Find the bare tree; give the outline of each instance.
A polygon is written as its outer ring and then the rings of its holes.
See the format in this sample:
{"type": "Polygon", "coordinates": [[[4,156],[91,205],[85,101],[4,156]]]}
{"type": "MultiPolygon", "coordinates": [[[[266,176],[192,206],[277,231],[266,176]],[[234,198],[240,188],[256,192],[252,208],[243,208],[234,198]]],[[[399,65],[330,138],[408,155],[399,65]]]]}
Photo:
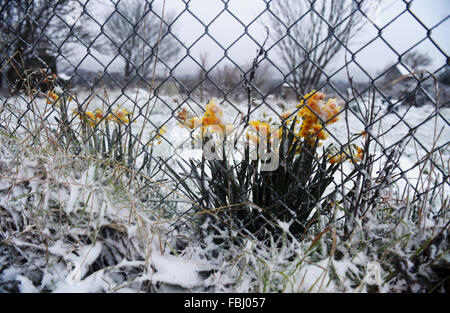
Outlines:
{"type": "Polygon", "coordinates": [[[144,77],[149,74],[149,68],[153,65],[156,55],[159,61],[168,62],[178,54],[179,48],[175,39],[171,34],[171,29],[173,20],[173,16],[169,13],[165,13],[164,16],[158,14],[155,7],[152,2],[136,0],[120,1],[115,7],[114,12],[108,17],[106,22],[103,27],[104,36],[94,47],[99,51],[112,55],[120,55],[124,61],[124,76],[126,80],[129,80],[133,74],[139,74],[144,77]]]}
{"type": "Polygon", "coordinates": [[[4,65],[0,79],[3,86],[6,80],[13,84],[19,78],[21,82],[26,75],[25,71],[34,70],[38,68],[45,68],[48,72],[57,73],[57,57],[68,58],[73,50],[71,44],[82,42],[86,43],[89,36],[81,21],[85,18],[80,14],[81,5],[78,1],[72,0],[11,0],[7,1],[0,1],[0,64],[4,65]]]}
{"type": "Polygon", "coordinates": [[[366,12],[371,11],[374,6],[374,2],[347,0],[319,0],[315,1],[307,0],[273,0],[270,4],[271,14],[271,36],[276,42],[276,46],[280,55],[282,64],[288,73],[289,81],[299,93],[304,94],[310,90],[316,88],[323,75],[323,71],[336,57],[350,38],[362,30],[366,18],[358,10],[366,12]]]}
{"type": "Polygon", "coordinates": [[[405,54],[405,55],[402,59],[403,63],[407,65],[410,69],[414,71],[423,69],[431,65],[432,61],[431,57],[424,53],[422,53],[418,51],[412,51],[405,54]]]}

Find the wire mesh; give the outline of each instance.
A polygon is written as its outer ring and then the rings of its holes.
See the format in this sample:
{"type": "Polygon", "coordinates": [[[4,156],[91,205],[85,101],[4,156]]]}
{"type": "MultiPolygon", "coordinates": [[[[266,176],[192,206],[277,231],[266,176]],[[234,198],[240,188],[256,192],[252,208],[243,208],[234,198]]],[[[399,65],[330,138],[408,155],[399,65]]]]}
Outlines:
{"type": "MultiPolygon", "coordinates": [[[[35,135],[37,144],[47,124],[59,145],[77,155],[86,147],[97,156],[121,164],[142,181],[141,195],[152,206],[173,208],[166,215],[184,216],[191,220],[200,217],[201,224],[213,219],[244,234],[261,238],[280,229],[303,235],[320,214],[333,214],[332,203],[339,203],[353,216],[361,217],[377,204],[398,201],[400,210],[429,200],[430,191],[448,187],[448,87],[449,60],[443,43],[434,38],[433,33],[448,25],[448,15],[429,24],[422,21],[414,10],[414,1],[399,1],[401,9],[384,23],[375,23],[371,1],[260,1],[263,10],[244,19],[229,0],[217,1],[218,11],[206,18],[192,7],[193,1],[178,1],[179,10],[170,12],[165,1],[107,1],[102,4],[92,1],[49,1],[5,0],[0,5],[2,113],[2,127],[14,136],[35,135]],[[231,136],[234,157],[208,158],[205,146],[218,138],[203,133],[206,126],[220,125],[219,134],[227,133],[225,122],[206,122],[216,110],[229,117],[236,137],[231,136]],[[426,35],[401,50],[386,34],[391,27],[406,17],[426,35]],[[374,73],[359,57],[375,44],[384,45],[379,54],[392,54],[397,61],[374,73]],[[243,32],[227,41],[212,30],[226,17],[241,27],[243,32]],[[272,146],[264,132],[251,136],[249,129],[259,131],[276,120],[280,146],[272,146]],[[241,47],[244,39],[254,48],[254,56],[244,64],[230,52],[241,47]],[[274,169],[262,172],[261,145],[280,163],[274,169]],[[432,70],[427,58],[414,51],[426,43],[438,56],[432,70]],[[370,28],[375,35],[357,46],[349,44],[358,29],[363,32],[370,28]],[[193,52],[205,41],[218,52],[214,57],[193,52]],[[195,23],[201,31],[190,41],[183,34],[195,23]],[[324,117],[323,110],[332,104],[340,109],[324,117]],[[191,64],[190,74],[180,75],[186,62],[191,64]],[[433,183],[417,178],[426,171],[433,183]],[[353,72],[358,72],[365,79],[356,83],[353,72]],[[329,140],[320,149],[319,135],[329,140]],[[221,105],[206,106],[212,97],[221,105]],[[308,117],[317,128],[306,128],[308,117]],[[98,13],[107,7],[110,11],[100,18],[98,13]],[[94,65],[101,68],[96,72],[86,69],[94,65]],[[262,29],[257,37],[252,28],[262,29]],[[324,102],[335,96],[337,102],[324,102]],[[333,121],[337,116],[340,121],[339,127],[333,121]],[[415,56],[419,64],[410,63],[415,56]],[[238,140],[246,143],[237,148],[238,140]],[[388,120],[387,130],[381,126],[388,120]]],[[[219,152],[225,145],[218,145],[209,152],[219,152]]],[[[178,219],[173,226],[181,226],[178,219]]]]}

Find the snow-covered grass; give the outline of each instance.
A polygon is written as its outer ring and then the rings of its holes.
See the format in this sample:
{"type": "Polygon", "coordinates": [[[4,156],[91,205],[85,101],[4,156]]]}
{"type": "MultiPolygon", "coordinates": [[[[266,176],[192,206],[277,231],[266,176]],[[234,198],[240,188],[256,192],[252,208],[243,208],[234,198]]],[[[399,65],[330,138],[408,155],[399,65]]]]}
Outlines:
{"type": "MultiPolygon", "coordinates": [[[[191,215],[181,215],[190,205],[182,194],[173,190],[175,184],[164,177],[163,170],[151,179],[110,158],[105,158],[84,147],[77,155],[56,145],[58,110],[41,98],[30,101],[25,97],[2,99],[0,145],[0,291],[13,292],[164,292],[168,291],[245,292],[416,292],[448,290],[450,258],[448,232],[448,175],[450,152],[448,148],[450,110],[442,108],[435,119],[436,108],[429,105],[418,108],[400,107],[397,112],[387,114],[370,129],[365,129],[356,107],[327,129],[331,135],[324,144],[346,144],[350,135],[366,130],[377,140],[372,151],[374,157],[373,172],[383,168],[387,161],[384,155],[390,148],[403,149],[395,170],[376,199],[376,209],[354,217],[346,211],[344,205],[334,205],[327,214],[317,216],[318,220],[301,241],[285,228],[283,240],[274,239],[261,242],[230,229],[219,229],[223,238],[232,238],[225,247],[211,236],[199,238],[195,232],[197,225],[191,215]],[[160,203],[154,200],[169,195],[176,200],[160,203]],[[427,153],[435,147],[443,147],[432,155],[427,153]],[[16,127],[25,124],[30,132],[16,127]]],[[[174,118],[180,102],[164,96],[154,100],[143,90],[128,91],[129,99],[116,89],[106,95],[101,91],[98,97],[86,92],[78,95],[78,102],[92,110],[104,108],[106,104],[134,111],[131,131],[136,134],[145,126],[141,142],[147,144],[161,125],[168,127],[160,145],[154,145],[154,156],[164,158],[173,166],[194,153],[186,148],[191,132],[179,126],[174,118]],[[146,112],[146,102],[151,106],[149,121],[138,115],[146,112]]],[[[274,102],[254,108],[251,119],[275,118],[283,110],[274,102]]],[[[231,105],[224,103],[223,109],[226,122],[233,123],[237,115],[236,108],[245,113],[247,109],[244,103],[231,105]]],[[[184,105],[190,104],[200,116],[201,108],[194,102],[187,100],[184,105]]],[[[343,164],[342,172],[347,173],[352,169],[350,164],[343,164]]],[[[342,175],[337,175],[335,182],[338,186],[342,175]]],[[[77,107],[73,100],[68,111],[77,107]]],[[[285,108],[296,108],[294,102],[285,108]]],[[[137,164],[145,157],[140,154],[137,164]]]]}

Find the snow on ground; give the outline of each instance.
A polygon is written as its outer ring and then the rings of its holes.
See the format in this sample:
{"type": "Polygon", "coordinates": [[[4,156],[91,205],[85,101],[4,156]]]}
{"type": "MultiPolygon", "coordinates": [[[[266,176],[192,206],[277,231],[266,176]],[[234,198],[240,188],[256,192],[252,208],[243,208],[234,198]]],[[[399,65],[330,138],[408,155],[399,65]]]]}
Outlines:
{"type": "MultiPolygon", "coordinates": [[[[393,148],[396,144],[404,148],[400,161],[397,165],[396,173],[404,172],[404,177],[397,182],[399,190],[403,190],[408,178],[409,183],[415,185],[420,174],[421,166],[417,165],[433,148],[442,147],[440,159],[434,162],[448,174],[448,165],[445,160],[450,159],[450,150],[448,145],[450,136],[450,108],[439,108],[439,114],[435,115],[436,109],[433,105],[425,105],[421,107],[408,107],[398,105],[395,112],[385,114],[387,109],[378,99],[375,104],[376,111],[380,110],[380,118],[368,130],[371,135],[377,138],[377,143],[372,152],[379,161],[375,163],[374,169],[378,170],[385,159],[379,157],[383,154],[382,150],[393,148]],[[409,139],[404,145],[400,145],[404,137],[409,139]]],[[[98,109],[106,111],[106,105],[111,105],[112,109],[124,108],[133,113],[132,133],[138,135],[143,127],[141,146],[147,144],[154,136],[159,127],[165,126],[168,130],[162,136],[161,144],[154,149],[154,158],[162,157],[174,168],[178,168],[177,161],[185,161],[190,158],[199,158],[201,154],[201,149],[192,149],[191,145],[193,132],[181,127],[175,118],[177,110],[181,107],[187,107],[192,114],[202,116],[204,105],[192,100],[184,100],[178,97],[160,95],[157,99],[149,96],[148,91],[143,89],[129,89],[125,91],[117,90],[98,90],[94,92],[83,91],[76,94],[77,101],[87,110],[94,111],[98,109]],[[144,118],[144,114],[148,114],[149,118],[144,118]]],[[[347,144],[351,135],[360,133],[366,129],[363,123],[364,107],[361,103],[358,107],[353,101],[350,106],[352,110],[339,115],[339,121],[326,127],[330,136],[324,142],[324,148],[332,143],[338,147],[347,144]]],[[[273,121],[279,121],[278,115],[283,111],[278,104],[283,101],[276,99],[270,99],[264,103],[259,101],[257,106],[251,106],[251,119],[256,120],[272,118],[273,121]]],[[[216,103],[223,103],[224,119],[226,123],[237,125],[241,116],[238,111],[246,114],[248,108],[246,103],[230,103],[221,99],[215,99],[216,103]]],[[[57,112],[52,110],[44,98],[38,98],[33,103],[36,107],[38,112],[48,112],[44,116],[56,126],[57,112]]],[[[7,101],[24,112],[29,105],[24,99],[15,98],[7,101]]],[[[297,103],[283,103],[285,109],[295,110],[297,103]]],[[[348,173],[352,168],[348,161],[342,164],[344,173],[348,173]]],[[[362,147],[362,137],[351,142],[362,147]]],[[[69,112],[77,107],[74,100],[70,105],[69,112]]],[[[342,178],[338,171],[336,175],[337,183],[342,178]]],[[[138,156],[138,163],[142,161],[144,154],[138,156]]],[[[238,159],[242,152],[238,152],[235,155],[238,159]]]]}
{"type": "MultiPolygon", "coordinates": [[[[0,160],[2,172],[0,182],[0,205],[5,208],[15,224],[19,225],[29,218],[24,209],[28,205],[29,195],[44,193],[42,200],[36,197],[33,204],[45,209],[33,213],[34,223],[25,224],[24,234],[33,233],[36,226],[55,222],[49,208],[62,211],[70,222],[87,223],[80,216],[89,214],[89,221],[96,220],[92,224],[74,225],[66,222],[60,230],[55,223],[48,229],[40,229],[42,236],[55,239],[40,245],[33,237],[20,238],[18,234],[6,233],[7,239],[21,250],[32,249],[22,255],[37,262],[28,268],[13,265],[0,269],[0,282],[15,282],[20,292],[50,291],[55,292],[139,292],[151,280],[155,291],[269,291],[282,290],[290,292],[347,291],[366,291],[365,287],[357,289],[348,278],[348,271],[359,274],[365,266],[368,273],[361,274],[364,281],[372,274],[378,276],[381,269],[368,267],[369,259],[366,255],[348,256],[330,262],[328,256],[318,260],[308,260],[298,266],[285,261],[294,253],[300,258],[306,258],[306,250],[312,241],[306,241],[283,252],[257,248],[249,242],[240,250],[230,251],[235,255],[231,258],[224,258],[215,263],[205,258],[199,245],[190,241],[182,255],[171,252],[177,233],[173,232],[168,235],[166,225],[160,223],[148,207],[140,207],[120,192],[118,186],[108,183],[110,176],[100,174],[97,166],[90,164],[71,167],[68,160],[62,160],[60,164],[47,157],[25,157],[19,165],[15,164],[15,154],[6,145],[2,145],[0,160]],[[77,244],[67,241],[67,234],[72,233],[81,238],[87,233],[96,234],[113,224],[124,226],[123,237],[103,237],[94,242],[84,242],[80,239],[77,244]],[[113,266],[98,268],[99,256],[113,258],[124,247],[111,244],[115,241],[131,241],[136,250],[134,257],[123,257],[113,266]],[[29,184],[17,183],[12,189],[13,180],[21,182],[42,172],[42,166],[48,174],[46,180],[30,180],[29,184]],[[330,280],[329,266],[342,281],[340,287],[330,280]],[[33,254],[41,254],[41,258],[33,259],[33,254]],[[239,270],[246,264],[251,270],[239,270]],[[61,169],[55,170],[55,165],[63,165],[61,169]],[[59,207],[55,209],[55,203],[59,203],[59,207]],[[17,172],[7,170],[21,169],[17,172]],[[255,283],[255,275],[259,281],[255,283]]],[[[419,177],[419,169],[415,164],[432,149],[435,136],[435,125],[438,135],[437,146],[445,146],[441,151],[444,163],[450,158],[450,150],[447,145],[450,137],[450,108],[441,108],[437,119],[428,119],[435,111],[435,107],[428,105],[417,108],[400,107],[395,113],[389,113],[369,131],[373,135],[385,132],[375,153],[400,142],[411,130],[415,130],[413,141],[408,143],[398,165],[412,183],[419,177]]],[[[152,131],[161,126],[166,126],[167,130],[160,145],[155,146],[155,155],[164,157],[171,156],[174,166],[176,157],[200,156],[201,151],[189,149],[190,132],[179,126],[174,116],[178,107],[172,96],[161,96],[158,101],[150,100],[151,115],[144,129],[142,142],[146,143],[152,136],[152,131]]],[[[118,90],[108,91],[109,103],[113,103],[113,108],[123,107],[135,114],[147,112],[145,105],[149,97],[146,90],[131,90],[127,92],[129,99],[118,90]],[[137,106],[133,105],[131,100],[137,100],[137,106]]],[[[347,143],[349,134],[359,133],[364,130],[364,126],[355,114],[348,114],[348,124],[342,115],[340,121],[329,126],[328,131],[333,135],[324,143],[347,143]]],[[[32,105],[52,124],[56,127],[56,112],[52,112],[45,99],[39,98],[32,105]]],[[[99,97],[84,92],[78,95],[79,101],[88,105],[89,110],[102,109],[105,105],[99,97]]],[[[262,105],[252,113],[252,119],[272,118],[278,119],[274,111],[262,105]]],[[[223,107],[226,122],[233,123],[237,116],[237,109],[226,103],[223,107]]],[[[21,98],[7,99],[16,110],[24,112],[28,104],[21,98]]],[[[132,126],[133,132],[138,133],[144,123],[143,117],[137,117],[132,126]]],[[[200,106],[192,101],[186,101],[198,115],[202,114],[200,106]]],[[[12,264],[9,255],[0,255],[0,264],[12,264]]],[[[278,114],[283,111],[272,99],[270,105],[278,114]]],[[[234,105],[245,114],[247,108],[246,103],[234,105]]],[[[25,117],[20,122],[29,125],[34,122],[25,117]]],[[[294,109],[297,103],[290,103],[285,109],[294,109]]],[[[448,175],[448,163],[441,166],[448,175]]],[[[359,145],[362,139],[357,139],[355,143],[359,145]]],[[[70,109],[76,107],[72,101],[70,109]]],[[[350,170],[350,165],[346,165],[346,171],[350,170]]],[[[384,287],[380,287],[382,291],[389,291],[384,287]]],[[[3,284],[0,290],[6,290],[3,284]]],[[[384,110],[381,104],[376,105],[384,110]]],[[[100,91],[99,96],[105,98],[100,91]]]]}
{"type": "MultiPolygon", "coordinates": [[[[188,99],[183,104],[181,99],[173,100],[177,97],[167,96],[149,97],[148,91],[141,89],[131,89],[124,92],[120,90],[108,91],[107,96],[101,90],[94,93],[84,91],[77,94],[77,100],[88,110],[94,111],[98,109],[105,110],[107,105],[111,105],[112,109],[119,108],[125,108],[134,113],[133,117],[132,130],[138,134],[145,122],[144,138],[142,142],[146,143],[151,137],[151,131],[165,125],[169,130],[162,136],[166,145],[161,145],[160,150],[167,151],[170,145],[176,147],[182,145],[189,137],[189,131],[178,126],[178,122],[174,117],[179,107],[187,107],[193,114],[202,115],[202,104],[188,99]],[[146,113],[150,113],[147,122],[143,117],[146,113]]],[[[386,148],[398,142],[412,130],[416,131],[414,135],[419,156],[423,155],[433,147],[435,121],[438,138],[437,147],[447,143],[450,136],[450,128],[448,124],[450,120],[450,108],[440,108],[437,120],[433,117],[436,108],[430,104],[419,107],[398,106],[395,112],[384,115],[369,131],[374,135],[383,134],[380,139],[380,143],[386,148]]],[[[324,143],[325,147],[330,142],[345,144],[348,140],[348,134],[357,134],[366,129],[361,121],[364,112],[359,112],[353,103],[352,111],[347,114],[341,113],[339,122],[326,126],[331,135],[324,143]],[[344,120],[348,118],[348,125],[344,120]]],[[[278,114],[284,111],[279,107],[280,100],[268,100],[264,103],[260,102],[259,106],[253,106],[251,110],[251,119],[255,120],[264,119],[263,114],[266,115],[265,119],[271,118],[275,121],[279,120],[278,114]]],[[[219,99],[215,99],[217,103],[223,102],[224,119],[226,123],[236,124],[240,117],[238,110],[246,115],[248,107],[246,103],[231,103],[219,99]]],[[[33,103],[39,112],[44,113],[48,121],[56,125],[57,112],[51,110],[51,105],[47,104],[45,98],[37,98],[33,103]]],[[[406,155],[413,164],[417,161],[415,142],[410,142],[405,151],[406,155]]],[[[7,101],[13,104],[15,108],[25,111],[29,105],[25,99],[17,98],[12,98],[7,101]]],[[[296,102],[284,104],[285,108],[295,110],[296,102]]],[[[375,106],[384,112],[388,109],[378,101],[375,106]]],[[[443,158],[447,159],[450,155],[449,149],[443,149],[443,158]]],[[[74,100],[70,105],[69,112],[77,107],[74,100]]]]}

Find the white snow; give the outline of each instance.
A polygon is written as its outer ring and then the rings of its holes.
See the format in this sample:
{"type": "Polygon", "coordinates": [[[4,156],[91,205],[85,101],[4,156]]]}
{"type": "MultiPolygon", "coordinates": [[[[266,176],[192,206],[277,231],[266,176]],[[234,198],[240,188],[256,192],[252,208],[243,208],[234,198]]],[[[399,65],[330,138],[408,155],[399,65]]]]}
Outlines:
{"type": "Polygon", "coordinates": [[[190,289],[200,284],[202,280],[199,278],[198,271],[200,270],[199,266],[192,261],[171,255],[162,255],[157,252],[152,255],[152,263],[157,271],[152,276],[152,280],[182,287],[190,289]]]}
{"type": "Polygon", "coordinates": [[[35,293],[39,292],[37,288],[35,287],[30,279],[26,277],[21,275],[17,275],[16,278],[20,282],[19,287],[20,292],[23,293],[35,293]]]}
{"type": "MultiPolygon", "coordinates": [[[[119,190],[112,189],[110,185],[103,186],[94,165],[90,164],[79,170],[64,168],[66,172],[53,170],[49,160],[27,158],[19,165],[12,165],[13,154],[1,153],[0,162],[7,167],[19,170],[1,174],[0,180],[0,204],[18,225],[26,212],[27,194],[44,190],[42,217],[50,210],[50,202],[58,199],[64,213],[71,218],[78,217],[83,207],[92,220],[90,227],[98,231],[100,227],[110,223],[122,224],[129,244],[143,253],[144,261],[128,260],[124,257],[117,265],[92,272],[92,265],[99,259],[106,244],[100,241],[90,244],[70,243],[60,237],[66,230],[78,235],[86,234],[87,230],[66,224],[55,227],[56,235],[47,228],[41,230],[41,234],[47,237],[49,265],[41,264],[43,275],[41,283],[38,287],[26,276],[23,268],[11,266],[0,272],[0,281],[19,281],[18,287],[21,292],[39,292],[45,287],[54,292],[139,292],[139,284],[146,280],[168,286],[177,286],[186,290],[210,287],[217,291],[253,292],[272,288],[289,292],[313,292],[366,291],[364,284],[375,282],[383,292],[389,290],[380,280],[386,273],[377,261],[367,254],[346,251],[340,260],[330,259],[319,250],[313,259],[303,254],[312,242],[296,243],[278,250],[260,247],[250,240],[241,248],[233,247],[229,256],[222,250],[216,260],[206,260],[206,251],[214,245],[211,237],[205,240],[206,247],[200,247],[190,241],[182,255],[172,255],[168,247],[161,253],[160,242],[155,240],[148,247],[147,242],[154,232],[165,229],[163,224],[157,224],[152,215],[148,213],[153,207],[137,207],[119,190]],[[120,269],[141,268],[145,268],[141,276],[132,285],[114,281],[112,273],[120,269]],[[42,163],[48,171],[47,181],[32,180],[26,188],[20,181],[35,177],[42,163]],[[363,283],[361,289],[355,289],[354,284],[348,277],[349,272],[355,273],[363,283]],[[294,251],[298,259],[288,263],[285,256],[294,251]],[[199,273],[213,269],[214,273],[206,278],[199,273]],[[339,284],[332,278],[332,268],[339,279],[339,284]],[[295,266],[303,256],[305,261],[295,266]],[[273,286],[264,286],[265,281],[273,286]]],[[[405,148],[395,173],[403,171],[405,179],[396,181],[401,193],[408,180],[412,185],[418,182],[420,170],[416,163],[433,148],[435,122],[437,134],[442,130],[436,145],[445,145],[450,137],[450,129],[443,118],[431,119],[422,125],[420,124],[434,113],[435,108],[429,105],[418,108],[410,108],[408,112],[403,106],[395,113],[388,114],[368,131],[369,135],[379,138],[378,134],[387,131],[371,153],[378,156],[383,148],[390,148],[408,134],[412,127],[419,125],[411,142],[402,144],[405,148]]],[[[176,167],[176,158],[181,161],[201,157],[201,149],[190,149],[190,132],[179,126],[173,117],[176,105],[170,97],[161,96],[163,101],[151,102],[154,109],[145,128],[142,142],[147,143],[155,129],[165,123],[169,127],[160,145],[155,145],[154,156],[173,156],[170,164],[176,167]]],[[[330,137],[323,145],[344,143],[348,142],[348,133],[360,133],[365,127],[355,115],[349,114],[348,131],[343,114],[338,122],[327,127],[330,137]]],[[[46,251],[44,243],[27,242],[27,237],[15,238],[11,242],[23,250],[46,251]]],[[[138,109],[115,89],[108,95],[130,111],[138,109]]],[[[252,119],[262,119],[263,113],[277,121],[276,113],[263,105],[252,113],[252,119]]],[[[233,107],[224,104],[224,117],[230,124],[235,120],[237,112],[233,107]]],[[[138,106],[148,101],[148,91],[138,90],[138,106]]],[[[144,123],[144,118],[139,118],[131,127],[136,134],[144,123]]],[[[88,107],[92,111],[104,105],[95,97],[88,107]]],[[[47,106],[44,99],[37,99],[36,105],[42,113],[47,106]]],[[[424,216],[424,227],[432,227],[435,221],[429,216],[424,216]]],[[[450,108],[441,108],[440,113],[446,120],[450,120],[450,108]]],[[[448,146],[440,152],[445,163],[450,157],[448,146]]],[[[18,109],[26,110],[26,103],[18,98],[15,103],[18,109]]],[[[277,225],[288,233],[290,224],[279,221],[277,225]]],[[[359,238],[341,245],[349,248],[363,239],[359,238]]],[[[275,98],[270,103],[278,114],[282,111],[276,104],[275,98]]],[[[384,230],[382,226],[369,226],[370,231],[384,230]]],[[[344,172],[351,171],[352,165],[345,163],[343,167],[344,172]]],[[[246,104],[237,104],[239,111],[246,112],[246,104]]],[[[49,113],[48,121],[54,124],[55,113],[49,113]]],[[[194,103],[190,103],[200,116],[202,110],[194,103]]],[[[161,239],[171,243],[175,235],[161,239]]],[[[87,97],[87,92],[79,95],[80,102],[87,97]]],[[[290,103],[285,109],[295,108],[296,103],[290,103]]],[[[134,99],[135,91],[129,90],[129,96],[134,99]]],[[[33,227],[25,227],[22,231],[31,232],[33,227]]],[[[6,258],[0,255],[0,263],[6,262],[6,258]]],[[[378,161],[375,172],[383,166],[378,161]]],[[[363,228],[362,221],[357,221],[358,228],[363,228]]],[[[394,181],[396,177],[389,177],[387,182],[394,181]]],[[[448,174],[448,165],[444,164],[444,170],[448,174]]],[[[354,143],[361,146],[361,138],[354,143]]],[[[337,174],[336,183],[342,178],[337,174]]],[[[365,169],[362,174],[369,176],[365,169]]]]}

